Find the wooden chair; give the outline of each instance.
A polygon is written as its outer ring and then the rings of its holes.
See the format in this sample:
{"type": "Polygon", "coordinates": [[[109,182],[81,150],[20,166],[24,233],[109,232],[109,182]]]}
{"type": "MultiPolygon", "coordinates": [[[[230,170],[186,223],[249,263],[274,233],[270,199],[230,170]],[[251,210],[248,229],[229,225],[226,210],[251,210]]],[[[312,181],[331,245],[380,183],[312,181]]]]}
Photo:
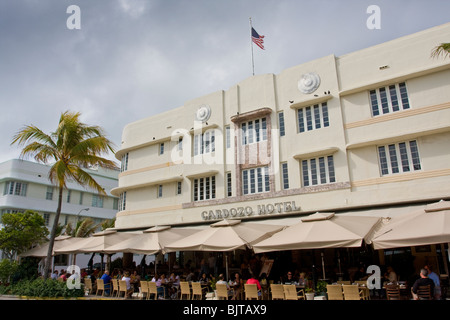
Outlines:
{"type": "Polygon", "coordinates": [[[119,295],[119,288],[118,279],[111,279],[112,287],[113,288],[112,291],[111,296],[115,296],[118,297],[119,295]]]}
{"type": "Polygon", "coordinates": [[[285,300],[297,300],[301,299],[305,300],[305,298],[304,291],[302,290],[297,291],[295,285],[283,285],[283,289],[285,298],[285,300]]]}
{"type": "Polygon", "coordinates": [[[149,299],[149,288],[148,281],[142,280],[140,282],[140,287],[141,299],[149,299]]]}
{"type": "Polygon", "coordinates": [[[344,300],[342,285],[338,284],[337,285],[333,285],[327,284],[327,290],[328,300],[344,300]]]}
{"type": "Polygon", "coordinates": [[[228,300],[229,295],[228,294],[228,290],[227,285],[222,283],[223,284],[217,284],[216,282],[216,288],[217,296],[218,300],[221,300],[221,298],[225,298],[223,299],[228,300]]]}
{"type": "Polygon", "coordinates": [[[386,295],[388,300],[400,300],[401,298],[399,285],[386,285],[386,295]]]}
{"type": "Polygon", "coordinates": [[[432,300],[433,298],[432,294],[431,293],[431,289],[430,285],[425,285],[427,286],[419,286],[417,290],[417,296],[418,300],[432,300]]]}
{"type": "Polygon", "coordinates": [[[124,298],[126,299],[128,294],[126,283],[126,281],[124,280],[118,280],[119,288],[119,292],[118,297],[120,297],[122,293],[124,294],[124,298]]]}
{"type": "Polygon", "coordinates": [[[183,300],[183,296],[187,295],[189,301],[191,298],[191,292],[189,282],[182,282],[184,281],[180,282],[180,299],[183,300]]]}
{"type": "Polygon", "coordinates": [[[246,300],[250,300],[255,299],[259,300],[262,297],[259,295],[260,291],[258,289],[256,284],[244,284],[245,298],[246,300]]]}
{"type": "Polygon", "coordinates": [[[276,300],[279,299],[284,300],[285,298],[283,286],[282,284],[270,284],[270,287],[272,300],[276,300]]]}
{"type": "Polygon", "coordinates": [[[157,289],[156,282],[150,281],[147,282],[148,290],[148,294],[147,299],[150,299],[152,296],[153,294],[154,300],[157,300],[157,296],[158,294],[157,289]]]}
{"type": "Polygon", "coordinates": [[[91,295],[93,291],[92,280],[90,278],[86,278],[84,279],[85,287],[86,292],[87,290],[88,296],[90,293],[91,295]]]}
{"type": "Polygon", "coordinates": [[[205,292],[206,288],[202,288],[201,283],[199,282],[193,282],[191,283],[192,287],[192,299],[193,301],[196,297],[200,299],[198,300],[202,300],[204,295],[204,290],[205,292]]]}
{"type": "Polygon", "coordinates": [[[344,300],[363,300],[363,294],[361,290],[359,289],[357,285],[342,285],[342,288],[344,296],[344,300]]]}

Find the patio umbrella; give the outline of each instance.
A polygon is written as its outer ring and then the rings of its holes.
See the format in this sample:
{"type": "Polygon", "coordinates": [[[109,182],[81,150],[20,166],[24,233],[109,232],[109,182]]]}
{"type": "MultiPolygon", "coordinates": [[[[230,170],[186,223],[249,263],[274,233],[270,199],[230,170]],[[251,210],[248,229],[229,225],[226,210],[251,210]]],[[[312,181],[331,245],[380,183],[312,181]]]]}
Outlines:
{"type": "MultiPolygon", "coordinates": [[[[19,257],[36,257],[45,258],[47,255],[49,242],[46,242],[31,249],[19,255],[19,257]]],[[[55,255],[55,249],[58,249],[68,245],[77,243],[79,241],[84,238],[65,236],[59,236],[55,238],[55,240],[53,248],[53,255],[55,255]]]]}
{"type": "Polygon", "coordinates": [[[301,218],[299,222],[275,234],[271,237],[254,245],[253,248],[256,253],[283,250],[316,249],[332,248],[351,247],[360,247],[364,239],[367,243],[371,243],[371,238],[376,229],[381,224],[382,218],[378,217],[354,216],[340,216],[333,213],[321,213],[317,213],[301,218]]]}
{"type": "Polygon", "coordinates": [[[165,246],[168,244],[188,236],[198,231],[197,229],[172,228],[169,226],[156,226],[149,229],[143,231],[143,232],[123,241],[109,247],[107,251],[110,252],[126,252],[140,254],[151,255],[160,252],[164,252],[165,246]]]}
{"type": "MultiPolygon", "coordinates": [[[[285,228],[285,226],[279,225],[271,225],[248,222],[241,222],[241,220],[225,220],[227,219],[211,224],[209,228],[204,229],[180,240],[174,242],[166,246],[166,251],[216,251],[225,252],[240,249],[252,248],[253,244],[267,238],[285,228]]],[[[226,255],[226,275],[228,279],[228,260],[226,255]]]]}
{"type": "Polygon", "coordinates": [[[110,253],[107,249],[111,246],[128,239],[134,236],[136,236],[136,232],[119,232],[109,229],[105,229],[107,230],[101,232],[95,233],[92,237],[84,238],[72,244],[69,244],[62,247],[54,250],[55,254],[66,254],[89,253],[110,253]]]}
{"type": "MultiPolygon", "coordinates": [[[[301,218],[299,222],[275,234],[271,237],[254,245],[253,250],[257,253],[282,250],[321,249],[330,248],[357,247],[361,246],[364,239],[369,244],[376,229],[382,224],[382,217],[350,216],[335,215],[334,213],[317,213],[301,218]]],[[[323,277],[325,280],[325,272],[323,256],[322,254],[322,263],[323,277]]]]}
{"type": "Polygon", "coordinates": [[[239,249],[252,248],[253,244],[265,239],[286,227],[284,226],[263,224],[247,222],[241,222],[241,220],[224,220],[210,225],[210,227],[199,231],[189,236],[182,239],[166,245],[166,252],[177,251],[231,251],[239,249]]]}
{"type": "Polygon", "coordinates": [[[420,209],[394,218],[376,233],[373,242],[374,249],[383,249],[436,244],[450,242],[450,201],[442,201],[427,205],[424,209],[420,209]]]}

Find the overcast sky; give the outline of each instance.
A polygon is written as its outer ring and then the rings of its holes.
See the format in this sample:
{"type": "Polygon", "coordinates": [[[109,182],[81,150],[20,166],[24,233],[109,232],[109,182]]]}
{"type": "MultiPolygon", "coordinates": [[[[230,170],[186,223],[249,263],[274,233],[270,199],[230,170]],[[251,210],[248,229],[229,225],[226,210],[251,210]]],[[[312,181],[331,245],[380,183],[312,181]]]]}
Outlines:
{"type": "Polygon", "coordinates": [[[338,56],[449,22],[450,1],[446,0],[368,0],[119,0],[0,0],[0,162],[19,157],[20,148],[10,145],[12,137],[22,126],[32,124],[49,133],[56,128],[60,114],[66,110],[81,112],[83,121],[88,124],[102,126],[111,140],[120,148],[122,131],[126,124],[182,105],[187,101],[220,90],[225,90],[252,75],[250,29],[249,16],[256,31],[264,37],[265,51],[253,45],[256,74],[272,73],[278,74],[285,69],[332,54],[338,56]],[[381,29],[368,29],[366,22],[371,15],[366,12],[370,4],[380,7],[381,29]],[[80,7],[80,29],[69,29],[66,21],[75,22],[73,12],[67,13],[67,9],[71,4],[80,7]]]}

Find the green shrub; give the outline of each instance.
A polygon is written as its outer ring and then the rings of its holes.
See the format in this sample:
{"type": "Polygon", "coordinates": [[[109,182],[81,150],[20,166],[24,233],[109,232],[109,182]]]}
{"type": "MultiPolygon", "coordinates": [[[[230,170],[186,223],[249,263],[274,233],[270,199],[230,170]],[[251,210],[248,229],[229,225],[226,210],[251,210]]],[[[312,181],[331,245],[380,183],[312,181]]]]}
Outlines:
{"type": "Polygon", "coordinates": [[[2,290],[6,291],[2,294],[9,294],[22,296],[37,297],[42,297],[55,298],[62,297],[66,298],[75,297],[79,297],[84,296],[83,283],[80,289],[69,289],[65,282],[58,281],[49,279],[48,280],[38,279],[33,280],[24,280],[20,281],[13,285],[11,285],[5,289],[0,289],[0,294],[2,290]]]}

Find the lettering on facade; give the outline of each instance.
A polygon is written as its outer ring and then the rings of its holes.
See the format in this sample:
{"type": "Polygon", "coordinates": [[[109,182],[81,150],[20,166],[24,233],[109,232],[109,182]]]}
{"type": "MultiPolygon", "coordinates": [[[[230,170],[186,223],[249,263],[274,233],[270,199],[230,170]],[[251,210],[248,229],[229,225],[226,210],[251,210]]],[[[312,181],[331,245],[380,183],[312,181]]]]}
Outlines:
{"type": "Polygon", "coordinates": [[[264,204],[257,205],[256,207],[246,206],[219,209],[211,210],[205,210],[201,212],[201,216],[203,220],[214,220],[219,219],[238,218],[245,217],[266,215],[275,214],[281,214],[290,212],[299,211],[301,208],[296,206],[295,201],[286,201],[288,202],[283,202],[264,204]]]}

